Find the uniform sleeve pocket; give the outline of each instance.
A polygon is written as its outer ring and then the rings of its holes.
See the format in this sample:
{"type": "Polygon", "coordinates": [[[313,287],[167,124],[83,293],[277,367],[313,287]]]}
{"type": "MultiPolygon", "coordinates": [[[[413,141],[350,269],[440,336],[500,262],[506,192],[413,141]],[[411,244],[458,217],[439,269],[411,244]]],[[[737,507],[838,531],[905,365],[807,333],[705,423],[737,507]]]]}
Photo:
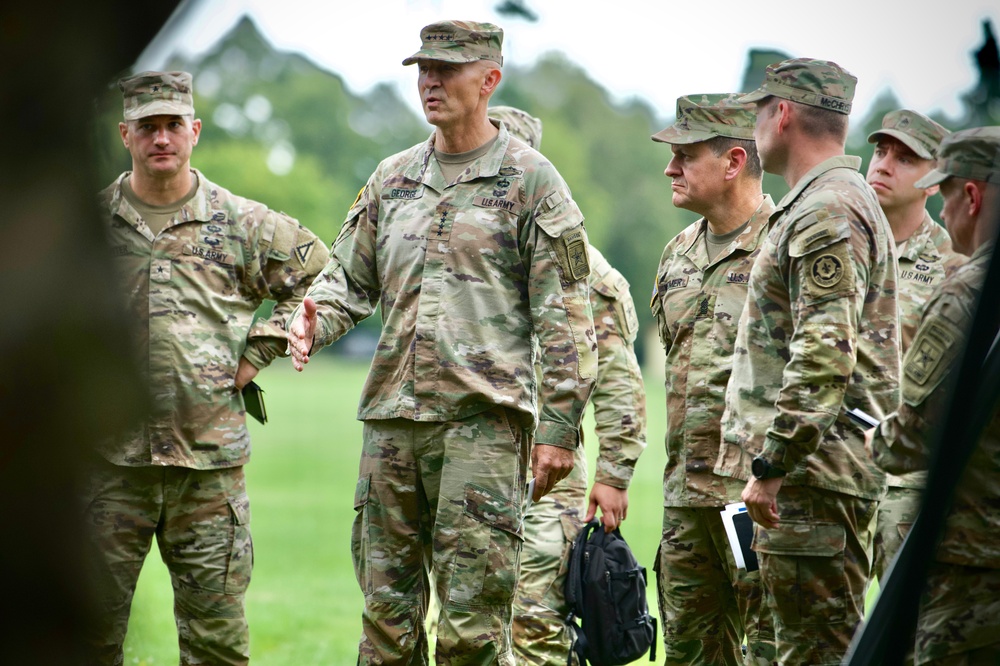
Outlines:
{"type": "Polygon", "coordinates": [[[519,522],[519,507],[513,502],[475,484],[467,484],[465,488],[465,502],[460,535],[454,558],[449,597],[451,603],[470,610],[492,610],[509,605],[513,599],[517,579],[522,541],[519,522]]]}

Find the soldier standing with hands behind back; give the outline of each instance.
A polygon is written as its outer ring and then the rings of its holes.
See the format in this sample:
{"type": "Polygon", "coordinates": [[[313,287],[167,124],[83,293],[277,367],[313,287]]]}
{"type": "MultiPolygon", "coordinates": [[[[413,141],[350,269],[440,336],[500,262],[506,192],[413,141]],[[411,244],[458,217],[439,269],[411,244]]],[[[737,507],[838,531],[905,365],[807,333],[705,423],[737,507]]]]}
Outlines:
{"type": "Polygon", "coordinates": [[[402,62],[419,66],[417,85],[426,119],[436,128],[428,140],[381,162],[350,210],[323,272],[313,285],[288,335],[294,363],[299,370],[314,350],[334,341],[381,305],[382,332],[358,411],[364,430],[352,545],[357,578],[366,598],[358,664],[427,663],[428,644],[424,626],[430,570],[441,602],[435,654],[437,664],[515,664],[511,644],[511,612],[522,539],[521,523],[530,455],[536,501],[572,470],[581,417],[592,389],[597,359],[587,282],[590,271],[583,217],[559,174],[537,151],[512,138],[501,122],[487,119],[488,102],[500,81],[502,30],[489,23],[444,20],[421,29],[422,48],[402,62]],[[536,388],[534,365],[538,345],[547,370],[536,388]]]}
{"type": "Polygon", "coordinates": [[[322,241],[290,217],[226,191],[189,166],[202,124],[194,115],[191,75],[185,72],[144,72],[118,82],[124,96],[124,121],[119,125],[121,137],[132,158],[132,168],[101,193],[100,200],[125,301],[135,327],[134,351],[148,381],[152,408],[144,424],[104,445],[88,473],[86,515],[94,540],[95,586],[105,609],[90,632],[93,664],[121,664],[131,601],[139,573],[154,536],[172,579],[181,664],[246,664],[249,659],[249,637],[243,602],[253,565],[249,504],[243,469],[251,453],[241,389],[287,347],[284,322],[323,265],[326,253],[322,241]],[[255,311],[265,298],[278,301],[270,318],[250,326],[255,311]]]}
{"type": "Polygon", "coordinates": [[[847,416],[848,409],[857,408],[880,420],[898,404],[899,336],[896,297],[896,261],[891,231],[873,192],[857,171],[861,159],[843,155],[856,78],[831,61],[793,59],[767,66],[762,88],[740,99],[758,105],[754,136],[764,170],[783,176],[792,189],[779,203],[772,229],[751,272],[748,297],[740,322],[722,426],[723,444],[716,470],[723,474],[748,480],[742,495],[756,527],[753,547],[758,553],[762,583],[775,626],[777,660],[782,664],[839,664],[862,618],[876,508],[885,491],[885,478],[864,449],[864,429],[847,416]]]}

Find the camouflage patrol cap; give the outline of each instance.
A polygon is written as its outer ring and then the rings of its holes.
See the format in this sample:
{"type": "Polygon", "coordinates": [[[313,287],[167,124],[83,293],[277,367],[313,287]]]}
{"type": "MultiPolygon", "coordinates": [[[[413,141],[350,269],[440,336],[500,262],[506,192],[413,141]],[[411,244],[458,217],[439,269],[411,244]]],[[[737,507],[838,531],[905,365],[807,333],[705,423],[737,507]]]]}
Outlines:
{"type": "Polygon", "coordinates": [[[678,97],[676,109],[676,119],[674,124],[653,135],[651,140],[672,144],[690,144],[708,140],[720,136],[752,141],[756,115],[754,105],[739,102],[740,95],[735,93],[724,93],[720,94],[703,94],[678,97]]]}
{"type": "Polygon", "coordinates": [[[857,81],[857,78],[832,61],[803,58],[796,58],[768,65],[765,70],[764,82],[760,88],[742,97],[741,102],[756,102],[769,96],[773,96],[816,107],[830,110],[847,115],[850,111],[857,81]]]}
{"type": "Polygon", "coordinates": [[[952,176],[995,184],[1000,184],[1000,126],[989,126],[968,129],[952,133],[942,141],[937,157],[936,167],[913,185],[920,189],[925,189],[942,182],[952,176]]]}
{"type": "Polygon", "coordinates": [[[404,66],[411,65],[422,59],[437,60],[456,63],[465,63],[483,60],[491,60],[502,66],[503,57],[501,53],[503,30],[494,24],[469,21],[442,21],[425,26],[420,33],[422,44],[421,49],[401,62],[404,66]]]}
{"type": "Polygon", "coordinates": [[[869,134],[868,143],[877,143],[881,135],[893,137],[901,142],[909,148],[919,157],[923,159],[934,159],[941,142],[950,132],[944,127],[927,117],[917,112],[905,109],[890,112],[883,117],[881,128],[869,134]]]}
{"type": "Polygon", "coordinates": [[[488,113],[489,117],[502,121],[510,133],[523,141],[533,148],[539,149],[542,132],[542,121],[519,109],[513,107],[500,105],[489,108],[488,113]]]}
{"type": "Polygon", "coordinates": [[[194,116],[192,90],[192,74],[183,71],[167,72],[145,71],[129,77],[118,80],[118,86],[123,93],[124,119],[128,121],[155,115],[167,115],[194,116]]]}

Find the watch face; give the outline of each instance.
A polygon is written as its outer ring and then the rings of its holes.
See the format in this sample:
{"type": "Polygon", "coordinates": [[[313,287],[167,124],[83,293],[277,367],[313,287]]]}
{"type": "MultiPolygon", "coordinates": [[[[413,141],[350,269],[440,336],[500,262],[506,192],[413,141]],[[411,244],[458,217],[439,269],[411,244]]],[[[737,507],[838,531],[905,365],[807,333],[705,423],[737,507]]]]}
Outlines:
{"type": "Polygon", "coordinates": [[[759,458],[752,459],[751,470],[755,478],[760,479],[764,479],[766,472],[766,465],[765,461],[759,458]]]}

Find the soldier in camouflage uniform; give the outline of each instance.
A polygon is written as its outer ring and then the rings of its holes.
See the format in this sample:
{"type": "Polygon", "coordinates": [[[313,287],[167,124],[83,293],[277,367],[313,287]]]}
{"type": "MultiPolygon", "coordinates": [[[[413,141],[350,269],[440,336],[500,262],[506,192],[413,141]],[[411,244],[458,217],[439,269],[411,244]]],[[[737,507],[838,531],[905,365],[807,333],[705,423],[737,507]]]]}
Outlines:
{"type": "MultiPolygon", "coordinates": [[[[639,327],[627,280],[592,246],[588,248],[592,270],[588,279],[597,341],[598,363],[597,381],[592,397],[599,448],[595,481],[586,502],[587,466],[584,446],[577,447],[573,471],[552,492],[531,505],[524,518],[524,540],[520,571],[514,603],[513,630],[514,650],[518,663],[536,666],[563,666],[577,663],[575,654],[570,658],[571,639],[565,619],[569,611],[565,600],[564,587],[568,564],[568,550],[581,525],[592,520],[599,506],[606,532],[617,528],[628,514],[628,488],[637,460],[645,446],[645,392],[633,345],[639,327]]],[[[501,121],[512,135],[538,150],[542,134],[541,121],[519,109],[506,106],[494,106],[488,115],[501,121]]]]}
{"type": "MultiPolygon", "coordinates": [[[[880,129],[869,134],[868,142],[876,144],[867,175],[867,182],[873,187],[892,230],[897,250],[897,294],[901,332],[901,353],[906,354],[915,333],[924,306],[932,292],[948,273],[966,262],[967,258],[953,250],[946,230],[932,219],[926,209],[926,200],[939,191],[936,185],[926,189],[915,188],[913,184],[932,169],[940,141],[950,133],[942,126],[923,115],[911,110],[896,110],[885,115],[880,129]]],[[[887,474],[887,495],[879,504],[873,545],[874,555],[872,578],[882,579],[888,565],[902,544],[902,533],[911,526],[919,508],[920,492],[925,482],[925,473],[915,473],[900,476],[887,474]]]]}
{"type": "Polygon", "coordinates": [[[181,664],[248,664],[249,639],[243,604],[253,562],[249,505],[242,466],[249,461],[250,444],[241,389],[286,348],[285,321],[325,262],[326,249],[318,238],[290,217],[228,192],[190,167],[190,157],[202,125],[194,116],[190,73],[145,72],[118,82],[124,94],[124,121],[120,125],[122,140],[132,156],[133,167],[99,195],[125,300],[135,326],[135,352],[151,389],[151,411],[144,424],[101,447],[102,458],[93,462],[86,490],[86,517],[96,540],[95,573],[97,592],[105,608],[90,636],[93,663],[121,665],[130,605],[139,572],[154,535],[173,582],[181,664]],[[277,302],[272,315],[251,326],[254,312],[266,298],[277,302]]]}
{"type": "MultiPolygon", "coordinates": [[[[936,288],[926,306],[911,348],[903,361],[902,402],[897,412],[881,423],[874,433],[872,451],[877,464],[898,475],[928,468],[928,436],[948,405],[950,370],[957,365],[995,245],[997,215],[1000,211],[1000,127],[985,127],[957,132],[944,139],[939,149],[936,169],[916,183],[920,189],[939,185],[945,201],[942,215],[956,249],[972,256],[970,261],[947,276],[936,288]]],[[[923,593],[916,632],[913,658],[916,665],[955,666],[1000,663],[1000,450],[1000,412],[995,410],[960,480],[923,593]]]]}
{"type": "Polygon", "coordinates": [[[720,425],[739,317],[746,299],[750,271],[769,226],[768,219],[774,208],[773,200],[761,190],[762,173],[753,138],[754,105],[737,103],[735,94],[681,96],[677,102],[676,122],[651,138],[669,144],[674,154],[664,174],[672,179],[673,205],[704,215],[665,245],[656,276],[651,306],[666,353],[667,463],[664,473],[663,531],[656,559],[659,604],[665,640],[665,664],[741,664],[744,635],[748,644],[747,664],[770,663],[774,656],[773,631],[762,602],[759,573],[736,568],[719,512],[728,503],[738,501],[744,483],[713,473],[721,436],[720,425]]]}
{"type": "Polygon", "coordinates": [[[331,343],[381,305],[382,332],[358,411],[365,425],[352,542],[357,577],[365,596],[359,663],[428,663],[425,626],[429,570],[441,602],[435,651],[437,664],[512,664],[511,613],[523,537],[522,523],[529,456],[538,500],[572,470],[581,417],[596,377],[596,343],[587,285],[590,270],[583,217],[559,173],[536,150],[512,138],[502,122],[488,120],[487,104],[500,79],[502,30],[489,23],[445,21],[421,29],[422,48],[403,63],[419,65],[418,87],[427,121],[436,127],[429,140],[382,161],[362,190],[334,244],[328,264],[310,290],[289,337],[294,363],[300,369],[312,350],[331,343]],[[541,349],[542,378],[535,381],[536,346],[541,349]]]}
{"type": "Polygon", "coordinates": [[[782,664],[839,664],[862,616],[877,504],[885,492],[885,478],[864,449],[864,430],[847,417],[847,409],[858,408],[880,420],[897,406],[900,356],[896,290],[896,257],[890,229],[874,193],[857,171],[861,159],[843,155],[855,78],[833,62],[795,58],[766,67],[764,86],[740,100],[757,103],[755,138],[764,170],[783,176],[791,188],[772,216],[773,226],[751,271],[748,298],[741,316],[722,425],[723,441],[716,472],[749,481],[741,494],[756,525],[753,547],[759,556],[762,581],[775,626],[777,659],[782,664]]]}

